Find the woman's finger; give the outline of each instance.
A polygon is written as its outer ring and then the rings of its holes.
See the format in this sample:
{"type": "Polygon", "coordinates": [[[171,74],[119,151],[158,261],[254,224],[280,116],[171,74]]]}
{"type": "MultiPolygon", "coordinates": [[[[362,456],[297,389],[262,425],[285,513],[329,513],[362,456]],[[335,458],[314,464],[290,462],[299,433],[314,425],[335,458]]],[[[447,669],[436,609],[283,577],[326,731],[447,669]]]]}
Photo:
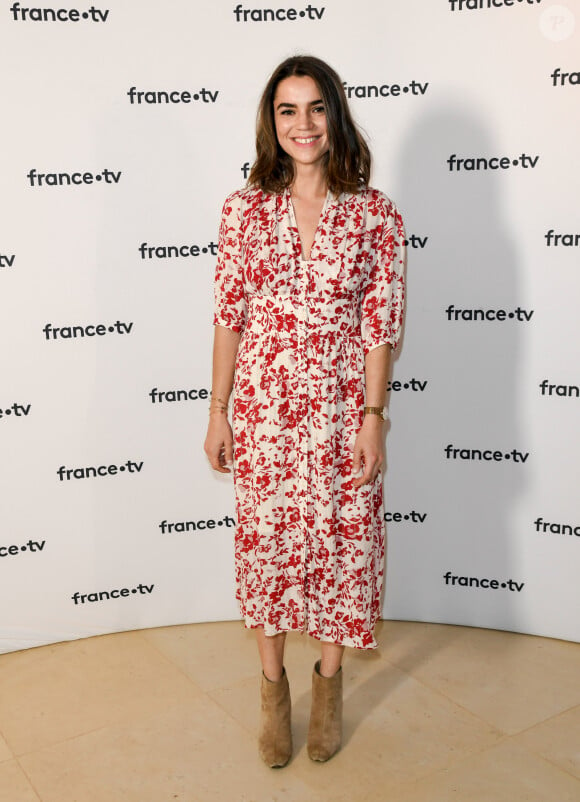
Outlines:
{"type": "Polygon", "coordinates": [[[230,469],[233,465],[233,439],[228,439],[225,443],[223,449],[225,465],[230,469]]]}
{"type": "Polygon", "coordinates": [[[372,483],[380,472],[382,462],[380,454],[363,451],[363,455],[362,459],[364,466],[363,474],[355,480],[354,485],[355,487],[359,487],[363,485],[372,483]]]}
{"type": "Polygon", "coordinates": [[[227,465],[227,454],[225,444],[222,443],[219,448],[214,454],[214,460],[212,463],[212,467],[219,472],[224,473],[230,473],[230,469],[227,465]]]}
{"type": "Polygon", "coordinates": [[[363,485],[368,483],[372,474],[373,465],[370,459],[363,452],[362,461],[362,474],[355,479],[354,484],[355,487],[359,487],[363,485]]]}
{"type": "Polygon", "coordinates": [[[230,473],[229,468],[225,467],[226,459],[226,450],[223,442],[217,444],[205,442],[205,451],[211,466],[216,471],[224,473],[230,473]]]}

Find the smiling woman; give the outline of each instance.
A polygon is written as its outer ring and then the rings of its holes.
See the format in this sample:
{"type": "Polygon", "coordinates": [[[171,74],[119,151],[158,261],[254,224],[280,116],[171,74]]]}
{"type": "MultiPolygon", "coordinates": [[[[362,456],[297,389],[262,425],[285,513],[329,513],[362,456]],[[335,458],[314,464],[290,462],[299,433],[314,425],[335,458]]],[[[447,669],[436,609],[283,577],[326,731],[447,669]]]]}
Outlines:
{"type": "Polygon", "coordinates": [[[281,63],[267,83],[259,106],[255,158],[246,189],[232,193],[223,206],[215,284],[213,384],[205,449],[214,470],[228,474],[233,465],[236,496],[235,548],[237,595],[246,626],[255,629],[262,666],[262,717],[259,740],[260,755],[270,767],[286,765],[292,753],[289,686],[283,663],[286,631],[305,631],[321,643],[321,658],[314,667],[308,753],[312,760],[326,761],[341,747],[342,657],[345,646],[367,649],[376,647],[373,631],[379,614],[384,566],[384,514],[382,504],[382,468],[384,464],[384,408],[391,350],[399,340],[403,316],[404,228],[396,207],[384,194],[368,186],[371,160],[368,148],[352,119],[340,79],[331,67],[313,57],[298,56],[281,63]],[[228,421],[229,397],[233,390],[233,428],[228,421]]]}

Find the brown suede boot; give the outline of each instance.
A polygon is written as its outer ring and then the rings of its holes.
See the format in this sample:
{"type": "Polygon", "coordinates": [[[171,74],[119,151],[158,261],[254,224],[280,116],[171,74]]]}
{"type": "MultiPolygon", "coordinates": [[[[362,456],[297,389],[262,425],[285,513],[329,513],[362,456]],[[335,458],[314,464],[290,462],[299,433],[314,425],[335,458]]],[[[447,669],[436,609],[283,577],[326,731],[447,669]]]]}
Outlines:
{"type": "Polygon", "coordinates": [[[312,703],[307,745],[308,754],[311,760],[322,762],[327,761],[340,749],[342,736],[342,666],[333,677],[328,678],[320,675],[320,660],[314,666],[312,681],[312,703]]]}
{"type": "Polygon", "coordinates": [[[261,717],[258,743],[260,756],[269,767],[276,768],[286,766],[292,754],[291,716],[291,703],[289,686],[285,669],[283,669],[283,675],[279,681],[273,682],[267,679],[263,673],[261,683],[261,717]]]}

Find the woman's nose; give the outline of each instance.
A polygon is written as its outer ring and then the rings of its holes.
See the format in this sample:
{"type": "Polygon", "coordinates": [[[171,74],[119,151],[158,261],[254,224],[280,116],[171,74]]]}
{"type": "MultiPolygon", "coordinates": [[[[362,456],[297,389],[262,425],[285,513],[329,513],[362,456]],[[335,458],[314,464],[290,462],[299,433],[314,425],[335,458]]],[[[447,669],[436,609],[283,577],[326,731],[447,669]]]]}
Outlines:
{"type": "Polygon", "coordinates": [[[298,126],[301,128],[311,128],[313,123],[312,117],[310,111],[310,110],[299,112],[298,121],[298,126]]]}

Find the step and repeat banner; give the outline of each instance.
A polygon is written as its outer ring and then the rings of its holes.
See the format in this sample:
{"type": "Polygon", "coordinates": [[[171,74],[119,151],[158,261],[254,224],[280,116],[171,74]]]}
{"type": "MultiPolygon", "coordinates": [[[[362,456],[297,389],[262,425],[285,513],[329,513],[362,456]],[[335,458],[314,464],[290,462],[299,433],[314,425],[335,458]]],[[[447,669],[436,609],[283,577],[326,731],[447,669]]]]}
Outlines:
{"type": "Polygon", "coordinates": [[[2,90],[0,261],[0,652],[126,629],[238,618],[233,585],[234,502],[231,479],[212,474],[202,449],[210,390],[213,278],[221,204],[228,193],[244,184],[254,153],[254,122],[258,99],[271,70],[287,55],[309,52],[335,65],[374,154],[373,184],[395,199],[407,223],[408,308],[404,340],[394,364],[385,494],[388,549],[384,617],[482,626],[580,641],[580,503],[580,319],[579,4],[570,0],[359,0],[210,2],[119,0],[93,5],[60,1],[50,5],[0,4],[0,82],[2,90]]]}

